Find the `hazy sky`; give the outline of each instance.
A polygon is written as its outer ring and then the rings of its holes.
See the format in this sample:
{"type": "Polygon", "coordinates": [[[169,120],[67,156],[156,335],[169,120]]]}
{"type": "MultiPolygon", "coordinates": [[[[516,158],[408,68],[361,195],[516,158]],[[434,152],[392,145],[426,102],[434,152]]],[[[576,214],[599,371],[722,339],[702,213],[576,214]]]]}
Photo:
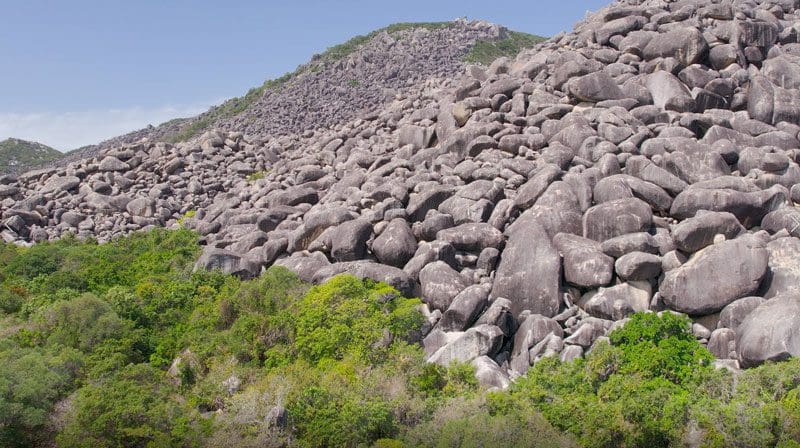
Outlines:
{"type": "Polygon", "coordinates": [[[460,16],[493,21],[513,29],[548,36],[569,28],[589,10],[597,10],[611,0],[507,0],[503,1],[469,0],[398,0],[390,1],[346,0],[223,1],[187,0],[0,0],[0,140],[9,137],[37,140],[61,150],[68,150],[176,117],[193,115],[226,98],[240,95],[266,80],[290,71],[316,53],[352,37],[395,22],[451,20],[460,16]]]}

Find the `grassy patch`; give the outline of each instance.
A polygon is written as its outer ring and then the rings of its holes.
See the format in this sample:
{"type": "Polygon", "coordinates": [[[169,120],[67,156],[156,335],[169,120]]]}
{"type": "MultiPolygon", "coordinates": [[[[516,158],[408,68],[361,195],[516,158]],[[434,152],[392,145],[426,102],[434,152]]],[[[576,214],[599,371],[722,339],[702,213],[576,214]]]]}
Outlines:
{"type": "Polygon", "coordinates": [[[251,183],[255,183],[257,181],[262,179],[267,175],[269,171],[263,170],[259,171],[258,171],[251,174],[246,177],[247,182],[251,183]]]}
{"type": "Polygon", "coordinates": [[[547,39],[540,36],[514,31],[508,31],[508,35],[505,39],[497,40],[479,40],[476,44],[464,58],[466,62],[488,65],[492,63],[495,59],[502,57],[514,57],[526,48],[530,48],[547,39]]]}

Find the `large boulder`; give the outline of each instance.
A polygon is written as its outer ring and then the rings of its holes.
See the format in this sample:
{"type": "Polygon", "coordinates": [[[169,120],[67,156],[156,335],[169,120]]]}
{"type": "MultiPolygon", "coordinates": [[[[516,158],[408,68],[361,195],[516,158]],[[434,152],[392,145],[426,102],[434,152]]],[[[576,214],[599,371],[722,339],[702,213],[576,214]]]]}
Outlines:
{"type": "Polygon", "coordinates": [[[448,309],[456,296],[465,289],[467,285],[463,277],[456,271],[446,263],[441,261],[436,261],[425,266],[419,273],[419,280],[421,288],[422,298],[432,309],[437,309],[443,311],[448,309]]]}
{"type": "Polygon", "coordinates": [[[381,263],[401,268],[413,257],[417,249],[417,242],[411,229],[405,219],[399,218],[394,218],[372,244],[372,251],[381,263]]]}
{"type": "Polygon", "coordinates": [[[695,102],[688,88],[676,77],[670,73],[665,71],[658,71],[647,78],[646,85],[653,99],[655,106],[665,110],[671,110],[679,112],[692,112],[695,108],[695,102]]]}
{"type": "Polygon", "coordinates": [[[608,100],[617,100],[624,97],[623,92],[612,78],[606,72],[597,72],[574,79],[569,84],[569,91],[572,96],[581,101],[598,102],[608,100]]]}
{"type": "Polygon", "coordinates": [[[681,27],[655,36],[650,40],[642,51],[642,55],[645,60],[650,60],[658,58],[675,58],[685,67],[699,62],[706,54],[709,47],[707,42],[703,35],[697,28],[691,27],[681,27]]]}
{"type": "Polygon", "coordinates": [[[685,219],[693,217],[701,210],[733,213],[746,228],[750,228],[759,224],[764,216],[783,205],[787,200],[785,187],[775,186],[766,190],[748,192],[725,188],[688,188],[677,196],[673,202],[670,211],[671,216],[678,219],[685,219]]]}
{"type": "Polygon", "coordinates": [[[372,234],[372,226],[370,222],[363,219],[359,219],[345,222],[333,229],[331,236],[332,245],[331,250],[331,256],[338,261],[354,261],[362,259],[366,256],[367,250],[367,242],[372,234]]]}
{"type": "Polygon", "coordinates": [[[560,288],[561,268],[560,257],[543,226],[535,220],[529,220],[520,224],[511,235],[501,256],[491,295],[492,300],[499,297],[508,298],[512,304],[512,311],[515,316],[524,310],[528,310],[535,314],[540,314],[551,317],[557,314],[560,306],[560,288]]]}
{"type": "Polygon", "coordinates": [[[489,356],[496,354],[501,347],[504,336],[503,332],[499,327],[490,325],[479,325],[469,329],[456,339],[436,351],[427,361],[444,366],[448,366],[454,362],[458,362],[465,363],[484,355],[489,356]]]}
{"type": "Polygon", "coordinates": [[[444,331],[464,331],[478,318],[480,314],[488,304],[488,299],[491,288],[487,285],[473,285],[460,292],[453,300],[449,307],[443,314],[437,326],[444,331]]]}
{"type": "Polygon", "coordinates": [[[763,283],[761,292],[764,298],[769,299],[776,296],[791,293],[795,294],[800,293],[800,239],[793,237],[785,237],[773,240],[768,243],[767,248],[769,255],[769,272],[763,283]]]}
{"type": "Polygon", "coordinates": [[[796,294],[786,294],[770,299],[759,306],[749,314],[737,329],[736,345],[742,367],[752,367],[768,361],[779,361],[794,356],[800,356],[800,297],[796,294]]]}
{"type": "Polygon", "coordinates": [[[608,285],[613,278],[614,264],[614,259],[602,252],[600,243],[596,241],[570,234],[560,233],[555,236],[553,241],[556,247],[563,257],[564,277],[566,281],[576,286],[584,288],[593,288],[608,285]]]}
{"type": "Polygon", "coordinates": [[[733,214],[726,212],[714,212],[700,211],[693,217],[683,221],[672,229],[672,237],[677,248],[686,253],[693,253],[703,248],[713,244],[715,236],[719,234],[724,235],[726,239],[733,239],[745,231],[744,227],[740,224],[737,218],[733,214]]]}
{"type": "Polygon", "coordinates": [[[692,315],[706,315],[718,312],[735,300],[752,294],[757,291],[767,272],[769,256],[764,242],[755,236],[747,235],[739,238],[710,246],[698,252],[685,264],[668,272],[661,284],[660,289],[662,300],[670,309],[692,315]]]}
{"type": "Polygon", "coordinates": [[[472,252],[479,252],[487,248],[499,248],[503,240],[503,236],[501,232],[492,226],[486,223],[467,223],[451,228],[442,230],[437,233],[437,240],[449,242],[455,249],[472,252]]]}
{"type": "Polygon", "coordinates": [[[259,275],[261,270],[261,266],[245,257],[230,251],[215,248],[207,246],[195,264],[195,270],[202,269],[210,271],[215,270],[219,270],[226,273],[238,276],[244,279],[251,279],[259,275]]]}
{"type": "Polygon", "coordinates": [[[637,198],[620,199],[602,203],[587,210],[583,217],[583,229],[584,237],[600,242],[626,234],[647,231],[651,226],[653,215],[650,205],[637,198]]]}

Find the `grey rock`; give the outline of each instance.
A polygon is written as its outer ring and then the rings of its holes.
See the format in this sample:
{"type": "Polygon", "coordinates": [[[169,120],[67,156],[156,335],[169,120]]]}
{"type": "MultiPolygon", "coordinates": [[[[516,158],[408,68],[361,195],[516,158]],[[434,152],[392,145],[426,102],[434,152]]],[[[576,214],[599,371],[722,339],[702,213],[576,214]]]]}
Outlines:
{"type": "Polygon", "coordinates": [[[195,269],[214,270],[220,270],[226,273],[238,276],[244,279],[251,279],[259,275],[261,268],[255,263],[246,258],[229,251],[210,247],[206,247],[195,265],[195,269]]]}
{"type": "Polygon", "coordinates": [[[644,232],[636,232],[623,235],[603,241],[601,245],[602,252],[614,258],[619,258],[631,252],[642,252],[656,255],[659,251],[659,247],[654,237],[648,233],[644,232]]]}
{"type": "Polygon", "coordinates": [[[583,288],[593,288],[608,285],[613,277],[614,260],[602,252],[599,242],[575,235],[560,233],[555,236],[553,242],[563,258],[564,272],[564,277],[567,282],[583,288]]]}
{"type": "Polygon", "coordinates": [[[649,206],[640,199],[632,198],[610,201],[597,205],[587,210],[583,217],[583,234],[587,238],[600,242],[626,234],[640,232],[648,230],[652,222],[653,215],[649,206]]]}
{"type": "Polygon", "coordinates": [[[675,58],[685,67],[698,62],[705,56],[708,50],[708,43],[700,31],[693,27],[686,27],[684,28],[676,28],[666,33],[660,34],[653,37],[642,51],[642,55],[645,60],[670,57],[675,58]]]}
{"type": "Polygon", "coordinates": [[[649,280],[657,277],[661,273],[662,263],[660,256],[642,252],[631,252],[617,259],[615,263],[615,270],[617,274],[621,279],[629,281],[638,281],[649,280]]]}
{"type": "Polygon", "coordinates": [[[451,304],[443,314],[441,319],[437,325],[442,331],[464,331],[471,326],[488,305],[488,299],[491,288],[486,285],[473,285],[465,289],[456,295],[451,304]]]}
{"type": "Polygon", "coordinates": [[[537,314],[530,314],[519,326],[514,337],[510,366],[518,373],[524,375],[531,364],[531,360],[529,354],[529,349],[543,340],[551,334],[561,337],[563,336],[563,331],[560,325],[553,319],[537,314]]]}
{"type": "Polygon", "coordinates": [[[736,331],[739,326],[752,311],[765,302],[765,298],[754,296],[739,299],[726,306],[720,313],[717,328],[727,328],[736,331]]]}
{"type": "Polygon", "coordinates": [[[745,231],[744,227],[740,224],[737,218],[733,214],[726,212],[713,212],[699,211],[694,217],[684,220],[672,229],[672,237],[677,248],[682,251],[688,253],[693,253],[703,248],[713,244],[715,236],[719,234],[724,235],[726,239],[733,239],[745,231]]]}
{"type": "Polygon", "coordinates": [[[474,252],[480,252],[487,248],[493,248],[498,249],[503,241],[503,236],[501,232],[487,223],[468,223],[448,229],[442,230],[437,233],[437,240],[449,242],[453,247],[459,250],[474,252]]]}
{"type": "Polygon", "coordinates": [[[800,297],[788,294],[767,301],[752,311],[739,327],[737,331],[736,348],[740,357],[741,365],[746,368],[756,366],[767,361],[778,361],[787,359],[793,356],[800,356],[800,297]]]}
{"type": "Polygon", "coordinates": [[[444,311],[448,309],[456,296],[468,286],[459,273],[447,264],[441,261],[435,261],[425,266],[419,273],[419,281],[421,286],[422,300],[432,308],[444,311]]]}
{"type": "Polygon", "coordinates": [[[508,376],[492,358],[485,356],[480,356],[471,361],[471,365],[475,368],[475,375],[478,380],[479,384],[483,387],[491,389],[492,388],[503,390],[509,387],[510,381],[508,376]]]}
{"type": "Polygon", "coordinates": [[[463,363],[468,362],[481,356],[491,356],[497,353],[502,344],[503,338],[503,332],[499,327],[487,325],[479,325],[469,329],[455,340],[436,351],[427,361],[444,366],[448,366],[454,362],[459,362],[463,363]]]}
{"type": "Polygon", "coordinates": [[[331,256],[338,261],[355,261],[364,258],[367,252],[367,242],[372,234],[372,226],[368,221],[361,219],[344,222],[339,225],[332,231],[331,238],[332,243],[331,256]]]}
{"type": "Polygon", "coordinates": [[[800,239],[793,237],[784,237],[772,240],[767,244],[767,248],[769,255],[769,270],[767,275],[763,282],[761,290],[761,294],[766,300],[776,296],[800,291],[800,239]]]}
{"type": "Polygon", "coordinates": [[[696,254],[684,265],[667,273],[660,287],[661,298],[670,309],[692,315],[706,315],[718,312],[737,299],[750,295],[758,290],[762,280],[767,272],[769,256],[763,241],[754,236],[743,236],[733,240],[727,241],[707,247],[696,254]]]}
{"type": "Polygon", "coordinates": [[[611,77],[603,72],[598,72],[590,74],[572,80],[569,84],[569,91],[572,96],[581,101],[598,102],[608,100],[616,100],[624,98],[623,92],[611,77]]]}
{"type": "Polygon", "coordinates": [[[591,292],[584,295],[577,304],[590,315],[601,319],[620,320],[635,312],[648,310],[652,294],[649,285],[643,282],[628,282],[591,292]]]}
{"type": "Polygon", "coordinates": [[[110,172],[114,172],[127,171],[131,169],[131,166],[115,157],[111,156],[107,156],[102,159],[97,168],[101,171],[110,172]]]}
{"type": "Polygon", "coordinates": [[[410,228],[405,220],[401,218],[396,218],[390,222],[388,226],[383,231],[374,241],[372,245],[372,251],[381,263],[401,268],[413,257],[417,249],[417,242],[410,228]]]}
{"type": "Polygon", "coordinates": [[[655,106],[665,110],[671,110],[679,112],[690,112],[695,110],[696,104],[688,88],[676,77],[670,73],[665,71],[658,71],[648,77],[646,85],[652,96],[655,106]]]}
{"type": "Polygon", "coordinates": [[[501,297],[511,300],[513,314],[517,315],[524,310],[550,317],[558,313],[560,302],[559,292],[561,272],[560,257],[545,230],[538,222],[532,220],[522,224],[510,237],[502,254],[500,263],[497,270],[492,292],[490,297],[494,299],[501,297]]]}
{"type": "Polygon", "coordinates": [[[734,331],[728,328],[719,328],[712,332],[708,341],[708,349],[714,356],[720,359],[730,359],[732,354],[735,354],[735,345],[736,335],[734,331]]]}

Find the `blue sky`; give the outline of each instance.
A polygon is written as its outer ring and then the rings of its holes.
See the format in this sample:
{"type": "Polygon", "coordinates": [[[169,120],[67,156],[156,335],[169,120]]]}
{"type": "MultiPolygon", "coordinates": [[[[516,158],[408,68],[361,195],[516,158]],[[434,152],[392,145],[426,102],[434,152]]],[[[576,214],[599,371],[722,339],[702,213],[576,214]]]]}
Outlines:
{"type": "Polygon", "coordinates": [[[223,99],[244,94],[249,88],[294,69],[313,55],[352,37],[395,22],[451,20],[461,16],[488,20],[522,31],[548,36],[569,28],[589,10],[598,10],[610,0],[540,0],[472,1],[395,0],[390,2],[359,0],[216,1],[162,0],[119,1],[115,0],[0,0],[0,140],[10,136],[41,141],[64,151],[172,118],[196,114],[223,99]]]}

